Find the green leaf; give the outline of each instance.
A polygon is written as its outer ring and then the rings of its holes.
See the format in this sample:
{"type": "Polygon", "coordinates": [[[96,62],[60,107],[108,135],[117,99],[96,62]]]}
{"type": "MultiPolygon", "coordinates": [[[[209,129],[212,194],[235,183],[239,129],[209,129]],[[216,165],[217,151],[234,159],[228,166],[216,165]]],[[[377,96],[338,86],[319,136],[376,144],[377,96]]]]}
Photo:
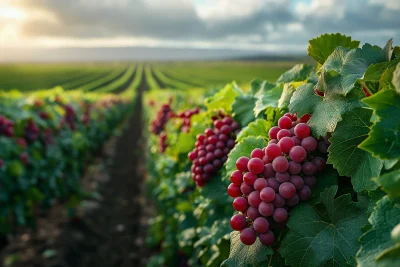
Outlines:
{"type": "Polygon", "coordinates": [[[394,72],[393,73],[392,83],[396,89],[397,93],[399,93],[400,95],[400,63],[398,63],[396,68],[394,72]]]}
{"type": "Polygon", "coordinates": [[[240,232],[235,231],[231,233],[231,245],[229,258],[222,263],[221,267],[241,267],[260,266],[261,263],[268,259],[268,255],[273,255],[273,250],[269,247],[262,245],[258,238],[254,244],[250,246],[244,245],[240,240],[240,232]]]}
{"type": "Polygon", "coordinates": [[[322,79],[319,80],[318,85],[319,89],[325,92],[332,92],[346,96],[346,95],[352,91],[357,81],[362,78],[368,67],[372,64],[374,64],[387,61],[385,51],[381,48],[377,46],[372,46],[366,43],[362,48],[350,49],[339,47],[330,55],[320,70],[322,79]]]}
{"type": "Polygon", "coordinates": [[[236,168],[236,162],[239,157],[244,156],[249,157],[253,149],[257,148],[261,148],[265,147],[266,143],[263,137],[255,137],[251,136],[243,139],[243,140],[236,144],[236,145],[231,151],[228,155],[228,159],[226,163],[226,172],[228,177],[236,168]]]}
{"type": "Polygon", "coordinates": [[[253,136],[257,137],[261,136],[265,139],[269,139],[268,133],[269,129],[273,127],[275,123],[262,119],[257,119],[256,121],[252,122],[247,126],[241,130],[237,137],[237,141],[239,142],[243,140],[245,138],[249,136],[253,136]]]}
{"type": "Polygon", "coordinates": [[[341,176],[346,176],[351,177],[353,187],[356,192],[360,192],[364,190],[373,190],[378,186],[370,179],[378,176],[382,168],[383,164],[379,159],[375,158],[369,153],[357,147],[367,138],[370,129],[369,128],[372,111],[365,108],[358,108],[347,112],[342,117],[343,120],[338,123],[335,131],[330,139],[331,144],[328,150],[329,152],[328,163],[333,164],[334,168],[336,168],[341,176]]]}
{"type": "Polygon", "coordinates": [[[288,227],[290,230],[282,241],[280,253],[286,260],[286,264],[298,267],[316,267],[330,265],[344,266],[351,263],[356,252],[359,248],[358,239],[361,234],[361,227],[367,223],[367,217],[364,206],[357,202],[352,202],[350,194],[343,195],[335,199],[338,187],[334,186],[321,193],[321,201],[325,208],[324,217],[320,210],[316,210],[311,206],[302,203],[291,212],[288,227]]]}
{"type": "Polygon", "coordinates": [[[363,102],[373,109],[379,120],[372,127],[368,137],[359,147],[382,159],[389,159],[400,158],[400,137],[399,133],[400,125],[400,96],[393,90],[383,90],[372,96],[364,99],[363,102]]]}
{"type": "Polygon", "coordinates": [[[254,95],[257,97],[261,96],[266,92],[274,88],[275,86],[276,88],[276,84],[270,82],[266,80],[264,81],[260,84],[258,90],[257,88],[257,93],[254,95]]]}
{"type": "Polygon", "coordinates": [[[325,34],[313,39],[309,41],[309,45],[307,50],[309,56],[316,60],[319,64],[324,64],[325,60],[331,55],[335,48],[339,46],[349,48],[357,48],[360,42],[355,40],[351,40],[351,37],[343,35],[337,33],[335,34],[325,34]]]}
{"type": "Polygon", "coordinates": [[[396,244],[396,245],[386,250],[379,255],[378,254],[377,260],[378,266],[381,267],[392,267],[398,265],[400,261],[400,244],[396,244]]]}
{"type": "Polygon", "coordinates": [[[374,94],[378,92],[385,84],[386,77],[383,81],[382,77],[385,72],[387,72],[386,74],[389,78],[389,83],[392,79],[389,77],[391,77],[390,72],[393,72],[395,67],[400,61],[400,59],[399,59],[388,62],[383,62],[375,64],[370,65],[366,71],[361,81],[366,85],[368,91],[372,94],[374,94]]]}
{"type": "Polygon", "coordinates": [[[382,186],[382,189],[388,194],[390,198],[394,199],[396,198],[400,198],[400,170],[396,170],[391,172],[390,172],[383,175],[375,179],[378,185],[382,186]]]}
{"type": "Polygon", "coordinates": [[[209,110],[218,110],[223,109],[226,111],[231,111],[232,107],[232,105],[234,102],[236,97],[242,94],[243,94],[242,90],[238,87],[236,83],[230,83],[232,84],[227,84],[225,87],[215,94],[205,100],[205,104],[209,110]]]}
{"type": "Polygon", "coordinates": [[[361,248],[358,252],[356,257],[359,267],[394,266],[396,265],[385,265],[385,261],[380,262],[379,256],[386,250],[394,246],[395,244],[391,238],[391,231],[400,221],[400,205],[393,202],[387,196],[378,202],[374,212],[370,215],[369,221],[372,226],[372,229],[365,233],[360,239],[361,248]]]}
{"type": "Polygon", "coordinates": [[[292,96],[295,91],[295,88],[293,84],[289,83],[285,83],[284,86],[284,88],[280,98],[278,102],[278,107],[281,109],[287,109],[290,103],[290,100],[292,96]]]}
{"type": "Polygon", "coordinates": [[[262,79],[258,78],[255,79],[254,79],[250,82],[251,90],[252,94],[255,95],[257,93],[264,81],[262,79]]]}
{"type": "Polygon", "coordinates": [[[247,125],[251,122],[255,120],[254,112],[253,111],[257,98],[251,95],[243,95],[236,97],[235,101],[232,106],[232,110],[234,119],[243,127],[247,125]]]}
{"type": "Polygon", "coordinates": [[[292,68],[284,73],[278,78],[277,83],[286,83],[306,80],[313,70],[313,66],[312,65],[302,64],[297,64],[292,68]]]}
{"type": "Polygon", "coordinates": [[[337,186],[338,184],[338,177],[337,170],[333,169],[331,165],[327,165],[323,172],[316,174],[316,181],[317,181],[316,185],[312,190],[312,196],[309,202],[307,203],[311,204],[315,204],[319,202],[320,202],[320,194],[325,190],[333,186],[337,186]]]}
{"type": "Polygon", "coordinates": [[[263,111],[269,107],[271,107],[275,108],[278,106],[278,102],[281,97],[283,90],[283,84],[280,85],[275,87],[271,89],[264,91],[262,95],[259,96],[254,109],[254,113],[256,117],[263,111]]]}
{"type": "Polygon", "coordinates": [[[294,93],[289,105],[289,111],[292,113],[297,113],[299,118],[307,113],[312,115],[312,116],[308,123],[310,126],[315,137],[324,136],[328,133],[334,131],[336,126],[337,122],[341,120],[341,116],[347,111],[357,107],[362,106],[362,104],[359,100],[361,96],[352,94],[345,97],[341,95],[327,92],[324,98],[315,94],[313,84],[306,84],[299,87],[294,93]]]}

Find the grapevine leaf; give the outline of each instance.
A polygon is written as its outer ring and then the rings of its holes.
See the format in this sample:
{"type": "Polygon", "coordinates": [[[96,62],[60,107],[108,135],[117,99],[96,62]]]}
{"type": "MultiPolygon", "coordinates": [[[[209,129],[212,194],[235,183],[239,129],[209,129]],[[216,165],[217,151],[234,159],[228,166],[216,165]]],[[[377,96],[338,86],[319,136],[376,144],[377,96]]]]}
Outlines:
{"type": "Polygon", "coordinates": [[[362,233],[360,228],[367,223],[367,216],[365,212],[365,208],[360,202],[352,202],[350,194],[343,195],[335,199],[338,187],[334,186],[321,192],[321,201],[325,208],[324,213],[306,204],[301,204],[292,211],[288,224],[290,230],[283,240],[281,246],[281,255],[285,258],[288,265],[302,267],[325,266],[325,264],[343,266],[352,262],[354,255],[359,248],[358,239],[362,233]]]}
{"type": "Polygon", "coordinates": [[[277,83],[282,83],[280,82],[286,83],[306,80],[313,70],[313,66],[312,65],[302,64],[297,64],[292,68],[284,73],[278,78],[277,83]]]}
{"type": "Polygon", "coordinates": [[[329,152],[328,163],[331,163],[338,171],[341,176],[347,176],[351,177],[353,187],[356,192],[360,192],[364,190],[373,190],[378,186],[370,179],[377,176],[378,176],[382,168],[383,164],[379,159],[375,158],[369,153],[359,148],[358,149],[359,144],[367,138],[369,130],[369,126],[371,125],[370,119],[372,114],[371,110],[364,108],[358,108],[347,112],[342,117],[343,120],[338,123],[335,131],[330,139],[331,144],[328,150],[329,152]]]}
{"type": "Polygon", "coordinates": [[[290,83],[285,83],[284,86],[284,88],[281,96],[278,102],[278,107],[282,109],[287,109],[290,102],[290,100],[295,90],[295,87],[290,83]]]}
{"type": "Polygon", "coordinates": [[[375,64],[369,66],[364,75],[364,76],[361,81],[365,84],[369,92],[373,94],[378,92],[379,90],[383,88],[385,80],[382,80],[382,75],[387,71],[386,75],[391,76],[390,73],[394,71],[394,67],[400,62],[400,59],[399,59],[388,62],[383,62],[375,64]]]}
{"type": "Polygon", "coordinates": [[[373,109],[375,113],[379,118],[379,121],[375,123],[372,127],[368,137],[359,147],[382,159],[391,159],[400,157],[400,134],[399,136],[400,122],[399,118],[400,116],[400,96],[393,90],[383,90],[372,96],[364,99],[363,102],[373,109]]]}
{"type": "Polygon", "coordinates": [[[268,133],[269,129],[273,127],[275,123],[261,119],[257,119],[256,121],[252,122],[247,126],[243,129],[241,131],[237,137],[237,141],[241,142],[240,141],[249,136],[253,136],[257,137],[261,136],[265,139],[269,139],[268,133]]]}
{"type": "Polygon", "coordinates": [[[257,98],[251,95],[243,95],[236,97],[236,98],[232,106],[233,116],[236,121],[243,127],[247,125],[251,122],[255,120],[255,117],[253,111],[257,98]]]}
{"type": "Polygon", "coordinates": [[[275,86],[276,88],[276,84],[270,82],[266,80],[262,82],[259,87],[256,94],[255,95],[256,97],[260,97],[261,96],[266,92],[274,88],[275,86]]]}
{"type": "Polygon", "coordinates": [[[228,156],[228,159],[226,163],[226,172],[228,176],[236,169],[236,162],[239,157],[244,156],[249,157],[253,149],[257,148],[261,148],[265,147],[266,143],[263,137],[259,136],[257,137],[251,136],[245,138],[238,143],[236,145],[231,151],[228,156]]]}
{"type": "Polygon", "coordinates": [[[218,243],[222,239],[229,239],[229,235],[232,229],[231,230],[230,224],[230,220],[228,219],[222,219],[214,222],[211,228],[207,228],[207,231],[205,231],[200,234],[200,238],[194,245],[195,248],[199,246],[203,246],[210,247],[218,243]]]}
{"type": "Polygon", "coordinates": [[[351,37],[343,35],[338,33],[334,34],[325,34],[313,39],[309,41],[308,51],[308,55],[314,59],[320,64],[324,64],[325,60],[331,55],[335,48],[339,46],[349,48],[357,48],[360,42],[355,40],[351,40],[351,37]]]}
{"type": "Polygon", "coordinates": [[[273,255],[273,250],[269,247],[262,245],[258,238],[254,244],[250,246],[244,245],[240,240],[240,232],[235,231],[231,233],[231,246],[229,258],[222,263],[221,267],[236,267],[259,266],[263,262],[268,259],[268,255],[273,255]]]}
{"type": "Polygon", "coordinates": [[[278,106],[278,102],[282,94],[283,90],[283,84],[280,85],[275,87],[271,89],[264,91],[264,93],[263,94],[259,96],[254,109],[254,113],[256,117],[263,111],[267,108],[270,107],[276,108],[278,106]]]}
{"type": "Polygon", "coordinates": [[[397,170],[390,172],[383,175],[375,179],[375,180],[382,188],[392,199],[399,198],[400,198],[400,170],[397,170]]]}
{"type": "Polygon", "coordinates": [[[395,87],[398,94],[399,93],[400,95],[400,64],[397,64],[397,66],[394,72],[393,73],[392,83],[395,87]]]}
{"type": "Polygon", "coordinates": [[[256,94],[260,88],[260,87],[263,83],[265,81],[261,80],[263,79],[258,78],[254,79],[250,82],[251,90],[252,94],[256,94]]]}
{"type": "Polygon", "coordinates": [[[387,261],[378,256],[382,256],[384,251],[394,246],[395,244],[391,238],[391,231],[400,221],[400,204],[392,202],[388,196],[387,196],[378,202],[374,212],[370,215],[369,221],[372,226],[372,229],[365,233],[360,239],[361,247],[356,256],[359,267],[394,266],[396,265],[386,265],[387,261]]]}
{"type": "Polygon", "coordinates": [[[309,204],[315,204],[319,202],[320,202],[320,194],[327,188],[338,185],[338,176],[337,171],[333,169],[331,165],[327,165],[323,172],[317,174],[316,177],[317,181],[316,185],[312,190],[312,196],[309,202],[309,204]]]}
{"type": "Polygon", "coordinates": [[[223,203],[230,203],[231,201],[230,196],[226,193],[226,189],[228,185],[226,180],[223,181],[225,182],[221,182],[221,180],[220,176],[216,176],[211,179],[205,186],[200,189],[201,190],[201,194],[211,200],[215,200],[222,204],[223,203]]]}
{"type": "Polygon", "coordinates": [[[325,136],[329,132],[334,132],[337,122],[341,120],[341,116],[347,111],[357,107],[362,106],[362,103],[358,100],[362,98],[358,95],[352,94],[345,97],[338,94],[326,93],[326,97],[321,97],[315,94],[313,84],[306,84],[299,87],[294,93],[289,105],[289,111],[292,113],[297,113],[299,118],[307,113],[312,115],[312,116],[308,123],[312,130],[313,135],[318,137],[321,136],[325,136]]]}
{"type": "Polygon", "coordinates": [[[223,109],[226,111],[231,111],[235,98],[243,93],[241,89],[238,87],[236,83],[230,83],[232,84],[227,84],[224,88],[212,96],[207,98],[205,101],[205,104],[209,110],[218,110],[223,109]]]}
{"type": "Polygon", "coordinates": [[[324,64],[321,69],[323,79],[320,79],[318,83],[320,90],[327,92],[332,92],[346,96],[354,88],[357,81],[362,78],[368,67],[372,64],[374,64],[387,61],[386,55],[384,50],[377,46],[373,46],[366,44],[361,48],[353,49],[349,49],[341,47],[336,48],[334,52],[330,55],[324,64]]]}

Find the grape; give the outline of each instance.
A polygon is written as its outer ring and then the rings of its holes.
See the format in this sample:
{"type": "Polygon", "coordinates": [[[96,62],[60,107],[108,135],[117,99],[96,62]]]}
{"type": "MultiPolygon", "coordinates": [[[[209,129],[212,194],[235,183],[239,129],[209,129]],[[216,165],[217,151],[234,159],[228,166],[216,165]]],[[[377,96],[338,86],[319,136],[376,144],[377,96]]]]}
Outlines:
{"type": "Polygon", "coordinates": [[[270,144],[277,144],[278,142],[278,140],[276,139],[272,139],[267,143],[270,144]]]}
{"type": "Polygon", "coordinates": [[[208,144],[206,147],[206,151],[210,152],[214,152],[215,150],[215,146],[211,144],[208,144]]]}
{"type": "Polygon", "coordinates": [[[262,160],[264,163],[265,164],[270,163],[270,161],[267,155],[264,155],[262,159],[262,160]]]}
{"type": "Polygon", "coordinates": [[[198,142],[203,142],[206,138],[207,137],[203,134],[198,134],[196,138],[197,138],[198,142]]]}
{"type": "Polygon", "coordinates": [[[235,141],[233,139],[229,139],[227,142],[227,146],[229,149],[233,149],[235,145],[235,141]]]}
{"type": "Polygon", "coordinates": [[[220,129],[224,124],[221,120],[215,120],[213,124],[214,124],[214,126],[216,129],[220,129]]]}
{"type": "Polygon", "coordinates": [[[206,160],[209,161],[209,162],[214,160],[215,158],[214,153],[208,152],[206,155],[206,160]]]}
{"type": "Polygon", "coordinates": [[[326,162],[323,158],[319,157],[315,157],[312,161],[314,163],[316,167],[316,171],[319,172],[323,171],[324,170],[326,166],[326,162]]]}
{"type": "Polygon", "coordinates": [[[188,153],[188,158],[192,161],[197,158],[198,155],[197,150],[195,150],[193,151],[188,153]]]}
{"type": "Polygon", "coordinates": [[[234,122],[233,119],[227,116],[223,119],[223,123],[227,125],[230,125],[234,122]]]}
{"type": "Polygon", "coordinates": [[[239,186],[232,183],[228,186],[228,195],[233,198],[234,198],[238,197],[242,195],[242,193],[239,186]]]}
{"type": "Polygon", "coordinates": [[[215,145],[217,149],[224,149],[225,147],[225,143],[221,141],[217,141],[217,143],[215,145]]]}
{"type": "Polygon", "coordinates": [[[262,160],[258,158],[254,158],[250,159],[247,165],[247,167],[252,173],[257,175],[258,174],[262,173],[264,169],[264,164],[262,160]]]}
{"type": "Polygon", "coordinates": [[[273,219],[277,222],[282,222],[286,221],[288,217],[288,213],[287,213],[286,209],[282,208],[279,208],[275,209],[273,216],[273,219]]]}
{"type": "Polygon", "coordinates": [[[311,188],[313,188],[316,184],[316,177],[314,176],[306,176],[308,177],[304,177],[303,180],[304,180],[304,184],[311,188]]]}
{"type": "Polygon", "coordinates": [[[281,117],[278,121],[278,127],[280,127],[282,129],[290,129],[292,125],[292,119],[286,116],[281,117]]]}
{"type": "Polygon", "coordinates": [[[273,169],[277,172],[286,172],[289,166],[287,159],[281,156],[280,156],[276,158],[275,158],[272,163],[273,169]]]}
{"type": "Polygon", "coordinates": [[[215,169],[213,165],[212,164],[208,164],[204,166],[204,171],[209,174],[213,173],[215,169]]]}
{"type": "Polygon", "coordinates": [[[226,146],[223,150],[223,154],[226,155],[228,155],[230,151],[231,150],[227,147],[226,146]]]}
{"type": "Polygon", "coordinates": [[[293,161],[289,161],[289,165],[288,169],[289,173],[294,174],[299,174],[301,172],[301,168],[302,168],[301,164],[293,161]]]}
{"type": "Polygon", "coordinates": [[[282,139],[284,137],[291,137],[291,135],[290,131],[286,129],[283,129],[279,131],[277,135],[277,137],[278,141],[282,139]]]}
{"type": "Polygon", "coordinates": [[[205,133],[206,137],[210,137],[210,136],[214,135],[214,131],[210,128],[209,128],[205,130],[205,133]]]}
{"type": "Polygon", "coordinates": [[[308,136],[301,141],[301,145],[306,151],[310,152],[314,151],[317,147],[318,143],[316,139],[314,137],[310,136],[308,136]]]}
{"type": "Polygon", "coordinates": [[[294,123],[297,119],[297,115],[296,114],[286,113],[285,112],[284,116],[289,117],[294,123]]]}
{"type": "Polygon", "coordinates": [[[233,216],[230,221],[231,228],[237,231],[243,230],[246,226],[246,219],[243,215],[239,214],[237,214],[233,216]]]}
{"type": "Polygon", "coordinates": [[[249,207],[247,210],[247,217],[251,219],[251,220],[255,220],[257,218],[261,216],[261,215],[258,210],[258,209],[253,207],[249,207]]]}
{"type": "Polygon", "coordinates": [[[268,134],[270,139],[277,139],[277,134],[281,129],[279,127],[275,126],[270,129],[268,134]]]}
{"type": "Polygon", "coordinates": [[[296,193],[296,189],[294,185],[288,182],[284,182],[286,183],[282,183],[279,187],[279,194],[283,197],[287,199],[292,198],[295,194],[296,193]]]}
{"type": "Polygon", "coordinates": [[[311,117],[311,116],[310,114],[307,114],[303,115],[299,120],[298,118],[299,123],[307,123],[311,117]]]}
{"type": "Polygon", "coordinates": [[[202,174],[204,171],[202,167],[198,166],[196,167],[195,168],[195,173],[198,174],[202,174]]]}
{"type": "MultiPolygon", "coordinates": [[[[211,144],[215,145],[216,144],[218,140],[217,136],[213,135],[213,136],[208,137],[208,139],[207,139],[209,144],[211,144]]],[[[222,141],[221,143],[223,144],[222,141]]]]}
{"type": "Polygon", "coordinates": [[[219,134],[218,136],[218,140],[224,143],[226,143],[228,140],[229,139],[227,135],[223,134],[219,134]]]}
{"type": "Polygon", "coordinates": [[[300,176],[296,175],[292,175],[290,178],[289,182],[293,184],[297,190],[300,190],[304,185],[304,181],[300,176]]]}
{"type": "Polygon", "coordinates": [[[261,200],[265,201],[266,202],[272,202],[274,200],[275,196],[275,192],[272,188],[268,187],[264,187],[260,192],[260,196],[261,200]]]}
{"type": "Polygon", "coordinates": [[[274,190],[276,192],[278,192],[280,184],[276,179],[277,178],[269,178],[267,179],[268,185],[268,186],[274,190]]]}
{"type": "Polygon", "coordinates": [[[280,147],[281,151],[285,153],[289,153],[290,149],[295,146],[295,143],[291,137],[283,137],[278,143],[278,144],[280,147]]]}
{"type": "Polygon", "coordinates": [[[266,178],[275,177],[276,172],[275,171],[273,168],[272,163],[268,163],[264,165],[263,176],[266,178]]]}
{"type": "Polygon", "coordinates": [[[277,181],[281,183],[288,182],[290,179],[290,174],[287,172],[282,172],[284,173],[278,172],[275,176],[277,181]]]}
{"type": "Polygon", "coordinates": [[[277,157],[282,155],[282,152],[279,146],[280,145],[274,144],[269,144],[265,150],[265,154],[269,157],[268,158],[272,160],[276,158],[277,157]]]}
{"type": "Polygon", "coordinates": [[[258,158],[263,159],[264,155],[265,155],[263,151],[261,149],[257,148],[255,149],[251,152],[251,158],[258,158]]]}
{"type": "Polygon", "coordinates": [[[227,160],[227,156],[223,156],[221,159],[221,160],[224,164],[227,160]]]}
{"type": "Polygon", "coordinates": [[[256,180],[258,177],[254,174],[250,172],[246,172],[243,176],[243,180],[245,183],[249,185],[253,185],[256,180]]]}
{"type": "Polygon", "coordinates": [[[273,203],[261,202],[258,207],[258,212],[262,215],[267,217],[270,216],[274,213],[274,210],[275,208],[273,203]]]}
{"type": "Polygon", "coordinates": [[[306,151],[303,147],[299,146],[295,146],[290,150],[289,154],[290,158],[294,161],[298,163],[300,163],[306,159],[307,153],[306,155],[306,151]]]}
{"type": "Polygon", "coordinates": [[[300,200],[303,201],[308,200],[311,196],[311,191],[310,186],[309,188],[306,184],[302,189],[298,191],[298,195],[300,200]]]}
{"type": "Polygon", "coordinates": [[[316,94],[317,95],[323,97],[324,97],[324,92],[318,91],[320,90],[316,87],[315,86],[314,91],[316,94]]]}
{"type": "Polygon", "coordinates": [[[200,165],[206,165],[208,162],[209,161],[205,158],[207,157],[200,157],[199,160],[200,165]]]}
{"type": "Polygon", "coordinates": [[[251,245],[255,242],[257,237],[256,233],[253,229],[249,228],[244,228],[240,233],[240,239],[243,244],[247,245],[251,245]]]}
{"type": "Polygon", "coordinates": [[[223,162],[221,160],[217,159],[216,158],[213,162],[213,166],[217,169],[219,169],[223,166],[223,162]]]}
{"type": "Polygon", "coordinates": [[[302,171],[305,175],[310,176],[314,175],[316,172],[316,166],[311,162],[307,162],[302,165],[302,171]]]}
{"type": "Polygon", "coordinates": [[[230,126],[226,125],[223,125],[220,130],[221,132],[222,133],[228,135],[230,134],[232,130],[230,126]]]}
{"type": "Polygon", "coordinates": [[[260,196],[260,192],[256,191],[254,191],[250,193],[248,197],[248,203],[249,203],[251,207],[258,208],[258,207],[260,204],[262,200],[261,200],[260,196]]]}
{"type": "Polygon", "coordinates": [[[271,203],[277,208],[283,208],[285,205],[285,200],[280,194],[276,194],[275,197],[274,201],[271,203]]]}
{"type": "Polygon", "coordinates": [[[296,136],[292,136],[291,138],[294,142],[296,147],[297,146],[300,146],[301,144],[301,142],[302,140],[296,136]]]}
{"type": "Polygon", "coordinates": [[[253,186],[249,185],[245,183],[242,183],[240,187],[242,193],[247,196],[248,195],[252,192],[254,191],[254,190],[253,186]]]}
{"type": "Polygon", "coordinates": [[[268,231],[268,232],[262,234],[261,233],[259,237],[260,241],[263,245],[270,246],[274,243],[275,239],[275,237],[272,231],[268,231]]]}
{"type": "Polygon", "coordinates": [[[268,221],[264,218],[262,217],[258,217],[260,218],[255,219],[253,223],[254,230],[259,233],[261,234],[267,232],[269,229],[269,225],[268,221]]]}
{"type": "Polygon", "coordinates": [[[318,144],[318,149],[321,153],[325,153],[325,155],[328,151],[328,145],[323,141],[319,141],[318,144]]]}
{"type": "Polygon", "coordinates": [[[268,183],[266,179],[262,178],[258,178],[254,183],[254,185],[253,185],[255,190],[260,191],[264,188],[268,186],[268,183]]]}
{"type": "Polygon", "coordinates": [[[233,208],[238,211],[240,211],[242,212],[246,210],[248,206],[248,204],[247,200],[243,197],[238,197],[234,199],[233,204],[233,208]]]}
{"type": "Polygon", "coordinates": [[[217,158],[221,158],[223,155],[223,151],[220,149],[216,149],[214,152],[215,157],[217,158]]]}
{"type": "Polygon", "coordinates": [[[242,184],[243,180],[243,176],[241,172],[237,170],[236,170],[232,172],[230,178],[231,182],[239,186],[242,184]]]}
{"type": "Polygon", "coordinates": [[[249,160],[250,159],[244,156],[240,157],[236,162],[236,166],[238,170],[242,172],[246,172],[249,171],[247,167],[249,160]]]}
{"type": "Polygon", "coordinates": [[[286,204],[288,207],[292,207],[296,206],[299,202],[299,198],[298,195],[295,194],[292,198],[286,200],[286,204]]]}
{"type": "Polygon", "coordinates": [[[231,125],[232,130],[235,131],[239,130],[240,126],[239,123],[238,123],[234,121],[231,125]]]}
{"type": "Polygon", "coordinates": [[[296,136],[302,139],[303,139],[309,136],[310,134],[310,127],[305,123],[300,123],[296,125],[294,129],[295,133],[296,136]]]}

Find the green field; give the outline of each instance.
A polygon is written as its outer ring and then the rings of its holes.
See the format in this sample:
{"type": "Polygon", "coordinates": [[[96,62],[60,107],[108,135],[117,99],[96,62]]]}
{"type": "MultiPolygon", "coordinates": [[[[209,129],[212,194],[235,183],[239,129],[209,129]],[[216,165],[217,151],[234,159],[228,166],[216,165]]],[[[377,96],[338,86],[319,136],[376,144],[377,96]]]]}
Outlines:
{"type": "Polygon", "coordinates": [[[209,62],[139,62],[125,63],[77,64],[8,64],[0,65],[0,90],[8,91],[15,89],[22,91],[33,91],[41,89],[49,89],[60,85],[66,90],[78,90],[89,92],[119,93],[131,86],[138,86],[143,78],[142,73],[144,72],[145,78],[150,89],[179,89],[219,87],[234,80],[240,85],[247,86],[252,79],[256,77],[274,82],[279,75],[293,66],[294,62],[271,62],[231,61],[209,62]]]}

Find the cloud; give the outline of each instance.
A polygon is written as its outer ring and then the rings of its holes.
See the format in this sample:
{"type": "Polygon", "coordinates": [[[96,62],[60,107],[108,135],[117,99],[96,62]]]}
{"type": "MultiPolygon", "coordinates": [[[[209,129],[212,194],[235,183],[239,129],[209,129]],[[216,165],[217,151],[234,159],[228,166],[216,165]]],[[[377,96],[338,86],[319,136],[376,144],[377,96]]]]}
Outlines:
{"type": "MultiPolygon", "coordinates": [[[[400,0],[310,0],[160,0],[73,0],[65,1],[43,0],[6,0],[10,5],[24,9],[28,15],[18,26],[13,25],[14,31],[33,43],[54,42],[57,46],[78,44],[88,42],[94,45],[115,44],[119,43],[162,46],[215,47],[243,48],[273,51],[289,49],[288,53],[304,51],[309,39],[326,32],[342,32],[364,41],[382,45],[390,36],[400,41],[400,18],[398,14],[400,7],[400,0]]],[[[4,27],[0,26],[0,40],[2,31],[4,27]]]]}

